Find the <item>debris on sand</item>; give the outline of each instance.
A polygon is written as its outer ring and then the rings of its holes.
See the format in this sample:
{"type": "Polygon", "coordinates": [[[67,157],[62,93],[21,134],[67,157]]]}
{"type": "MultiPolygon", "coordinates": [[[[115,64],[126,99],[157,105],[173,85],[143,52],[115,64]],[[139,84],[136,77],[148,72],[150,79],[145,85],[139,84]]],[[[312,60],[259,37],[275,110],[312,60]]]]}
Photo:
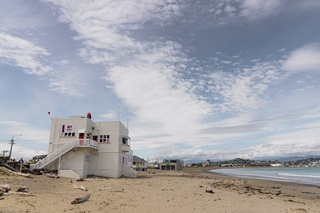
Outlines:
{"type": "Polygon", "coordinates": [[[74,184],[74,188],[79,189],[85,191],[87,191],[86,187],[82,186],[78,187],[74,184]]]}
{"type": "Polygon", "coordinates": [[[75,200],[70,203],[72,204],[77,204],[82,203],[89,200],[90,196],[90,194],[89,194],[85,195],[85,196],[80,198],[76,198],[75,200]]]}
{"type": "Polygon", "coordinates": [[[212,189],[206,189],[206,193],[209,193],[213,194],[214,193],[212,189]]]}
{"type": "Polygon", "coordinates": [[[11,189],[11,188],[9,184],[5,184],[1,185],[0,183],[0,191],[1,189],[5,192],[9,192],[11,189]]]}
{"type": "Polygon", "coordinates": [[[42,174],[50,178],[55,178],[55,179],[60,177],[56,174],[50,173],[46,173],[42,171],[41,172],[42,174]]]}
{"type": "Polygon", "coordinates": [[[29,191],[28,187],[24,185],[25,186],[20,187],[16,192],[24,192],[28,193],[29,191]]]}

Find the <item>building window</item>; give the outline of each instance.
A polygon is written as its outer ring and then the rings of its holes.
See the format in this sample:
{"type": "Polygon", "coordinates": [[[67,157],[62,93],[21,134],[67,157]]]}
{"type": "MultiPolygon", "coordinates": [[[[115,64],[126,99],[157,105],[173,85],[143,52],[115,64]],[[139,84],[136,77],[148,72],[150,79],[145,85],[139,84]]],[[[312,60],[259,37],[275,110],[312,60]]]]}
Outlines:
{"type": "Polygon", "coordinates": [[[122,140],[122,144],[124,144],[128,145],[128,138],[123,137],[122,140]]]}
{"type": "Polygon", "coordinates": [[[61,136],[64,137],[75,137],[75,132],[65,132],[64,134],[63,132],[61,136]]]}
{"type": "Polygon", "coordinates": [[[100,135],[100,141],[101,143],[106,142],[110,142],[110,135],[100,135]]]}

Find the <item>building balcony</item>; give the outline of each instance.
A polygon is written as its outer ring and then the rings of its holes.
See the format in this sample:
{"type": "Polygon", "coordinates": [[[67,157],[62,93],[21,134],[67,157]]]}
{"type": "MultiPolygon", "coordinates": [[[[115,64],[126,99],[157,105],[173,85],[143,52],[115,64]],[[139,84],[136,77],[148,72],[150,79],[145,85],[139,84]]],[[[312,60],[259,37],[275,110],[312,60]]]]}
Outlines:
{"type": "Polygon", "coordinates": [[[124,152],[129,152],[131,149],[129,145],[127,144],[121,144],[121,151],[124,152]]]}

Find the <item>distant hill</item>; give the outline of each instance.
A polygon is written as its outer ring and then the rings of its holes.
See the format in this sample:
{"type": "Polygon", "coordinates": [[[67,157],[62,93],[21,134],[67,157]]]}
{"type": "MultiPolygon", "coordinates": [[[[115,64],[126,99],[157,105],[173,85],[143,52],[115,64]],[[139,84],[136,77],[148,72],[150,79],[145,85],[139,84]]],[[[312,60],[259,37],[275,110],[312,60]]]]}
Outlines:
{"type": "Polygon", "coordinates": [[[279,158],[275,157],[271,158],[259,159],[260,160],[270,161],[270,160],[274,161],[272,160],[277,160],[281,162],[291,161],[295,161],[304,159],[315,158],[320,158],[320,154],[319,156],[314,156],[310,155],[308,156],[292,156],[279,158]]]}

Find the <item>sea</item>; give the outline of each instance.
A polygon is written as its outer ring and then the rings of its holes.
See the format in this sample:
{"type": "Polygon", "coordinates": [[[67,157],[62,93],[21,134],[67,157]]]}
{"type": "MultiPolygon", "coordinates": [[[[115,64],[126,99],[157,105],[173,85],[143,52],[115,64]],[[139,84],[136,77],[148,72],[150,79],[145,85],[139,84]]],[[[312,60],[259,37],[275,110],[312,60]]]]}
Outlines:
{"type": "Polygon", "coordinates": [[[290,182],[320,186],[320,168],[318,167],[298,168],[294,167],[294,168],[281,167],[273,168],[275,167],[269,168],[230,168],[218,169],[210,170],[210,172],[228,175],[229,176],[257,179],[262,179],[275,181],[290,182]]]}

